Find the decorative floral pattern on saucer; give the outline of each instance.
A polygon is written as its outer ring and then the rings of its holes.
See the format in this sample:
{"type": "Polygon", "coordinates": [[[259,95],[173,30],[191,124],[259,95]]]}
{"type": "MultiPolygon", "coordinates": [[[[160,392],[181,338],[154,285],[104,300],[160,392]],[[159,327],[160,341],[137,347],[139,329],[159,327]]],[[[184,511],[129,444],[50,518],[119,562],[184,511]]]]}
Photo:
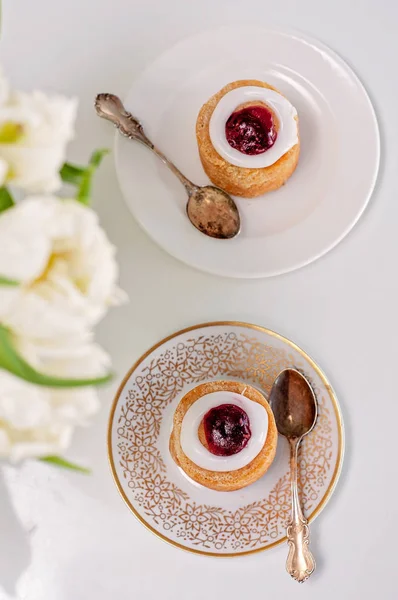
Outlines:
{"type": "Polygon", "coordinates": [[[268,397],[273,381],[282,369],[293,366],[301,370],[312,384],[318,399],[319,415],[315,429],[303,442],[299,458],[300,486],[305,512],[311,521],[322,509],[332,493],[340,472],[343,456],[343,429],[339,405],[331,387],[322,371],[300,348],[282,336],[258,326],[231,322],[199,325],[177,333],[162,341],[146,353],[131,369],[118,391],[111,412],[108,436],[109,457],[114,478],[120,492],[128,506],[141,522],[164,540],[187,550],[204,554],[231,556],[262,550],[285,541],[285,525],[290,512],[289,453],[286,441],[279,437],[276,459],[264,477],[251,486],[235,492],[219,492],[204,488],[193,482],[176,466],[169,453],[168,446],[174,410],[182,396],[191,388],[204,381],[228,378],[245,381],[258,388],[268,397]]]}

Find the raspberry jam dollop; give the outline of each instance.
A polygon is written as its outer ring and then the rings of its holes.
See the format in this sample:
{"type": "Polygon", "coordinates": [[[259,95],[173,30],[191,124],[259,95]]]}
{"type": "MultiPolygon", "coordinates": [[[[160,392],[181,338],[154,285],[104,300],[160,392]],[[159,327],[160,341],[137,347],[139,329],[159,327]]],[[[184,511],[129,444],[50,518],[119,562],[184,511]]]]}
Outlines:
{"type": "Polygon", "coordinates": [[[241,407],[231,404],[223,404],[209,410],[204,416],[203,421],[205,435],[209,450],[213,454],[219,456],[230,456],[238,453],[246,446],[251,436],[250,423],[247,413],[241,407]]]}
{"type": "Polygon", "coordinates": [[[270,110],[263,106],[248,106],[232,113],[228,119],[225,126],[226,139],[231,147],[246,155],[255,155],[263,153],[275,144],[277,136],[273,115],[270,110]]]}

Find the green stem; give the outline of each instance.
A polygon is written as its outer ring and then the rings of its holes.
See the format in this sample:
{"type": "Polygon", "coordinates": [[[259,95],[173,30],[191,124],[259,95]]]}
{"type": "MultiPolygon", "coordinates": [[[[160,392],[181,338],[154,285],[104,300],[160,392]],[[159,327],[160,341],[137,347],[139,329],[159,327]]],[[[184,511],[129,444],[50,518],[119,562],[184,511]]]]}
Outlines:
{"type": "Polygon", "coordinates": [[[4,186],[3,186],[1,187],[0,188],[0,213],[11,207],[15,204],[14,200],[11,194],[8,189],[4,186]]]}
{"type": "Polygon", "coordinates": [[[43,386],[61,388],[67,388],[89,386],[99,385],[107,382],[113,377],[110,372],[104,376],[96,378],[78,378],[74,379],[55,377],[41,373],[28,364],[18,353],[13,344],[12,333],[6,328],[0,325],[0,367],[28,382],[43,386]]]}
{"type": "Polygon", "coordinates": [[[66,183],[74,184],[75,185],[80,185],[83,176],[85,172],[85,168],[74,165],[70,163],[64,163],[60,171],[60,175],[62,180],[66,183]]]}
{"type": "Polygon", "coordinates": [[[50,455],[48,456],[40,457],[39,460],[46,463],[59,467],[79,472],[85,474],[89,474],[91,473],[90,469],[81,466],[75,463],[73,463],[61,457],[54,455],[50,455]]]}
{"type": "Polygon", "coordinates": [[[105,155],[109,153],[109,149],[99,149],[93,153],[90,159],[88,167],[86,169],[81,181],[80,187],[78,191],[77,198],[78,201],[86,205],[88,205],[91,199],[91,193],[92,183],[93,177],[102,160],[105,155]]]}
{"type": "Polygon", "coordinates": [[[16,280],[11,279],[1,276],[0,274],[0,285],[7,286],[19,286],[20,284],[21,283],[16,280]]]}
{"type": "Polygon", "coordinates": [[[83,204],[88,205],[91,199],[91,190],[93,177],[104,156],[109,153],[109,149],[97,149],[91,156],[87,167],[83,167],[69,163],[64,164],[60,171],[60,176],[64,182],[77,186],[78,190],[77,191],[76,199],[83,204]]]}

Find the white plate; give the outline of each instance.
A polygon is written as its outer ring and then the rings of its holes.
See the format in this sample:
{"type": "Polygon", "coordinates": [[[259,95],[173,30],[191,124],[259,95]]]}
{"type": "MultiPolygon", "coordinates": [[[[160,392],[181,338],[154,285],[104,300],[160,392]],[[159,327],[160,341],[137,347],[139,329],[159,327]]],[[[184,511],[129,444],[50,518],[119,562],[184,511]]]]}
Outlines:
{"type": "Polygon", "coordinates": [[[185,215],[186,196],[183,187],[150,152],[138,144],[116,136],[116,167],[122,191],[133,214],[147,233],[170,254],[193,267],[218,275],[243,278],[256,278],[288,272],[310,263],[330,250],[350,231],[364,210],[374,187],[379,163],[379,133],[374,110],[364,88],[354,73],[340,57],[321,43],[304,35],[250,27],[228,27],[205,32],[181,42],[164,53],[136,79],[125,101],[126,107],[141,120],[149,136],[191,180],[200,184],[209,182],[199,160],[195,134],[195,124],[199,109],[212,95],[229,82],[240,79],[259,79],[270,83],[284,93],[298,110],[302,145],[299,164],[291,179],[281,189],[252,200],[237,199],[242,219],[242,233],[232,241],[208,239],[194,229],[185,215]]]}
{"type": "Polygon", "coordinates": [[[267,396],[276,377],[282,369],[293,366],[301,370],[312,384],[318,400],[319,414],[315,428],[304,440],[299,456],[300,492],[306,514],[311,521],[323,508],[334,490],[342,466],[344,439],[340,409],[334,393],[324,374],[313,360],[292,342],[264,328],[242,323],[222,322],[199,325],[177,333],[160,342],[139,359],[126,376],[117,393],[111,412],[108,434],[108,452],[114,479],[125,502],[140,521],[161,538],[183,549],[202,554],[232,556],[263,550],[285,541],[286,521],[290,513],[289,450],[287,440],[279,438],[275,460],[263,478],[246,488],[233,492],[219,492],[207,489],[190,480],[174,463],[168,449],[174,411],[182,396],[200,382],[226,378],[248,382],[258,388],[267,396]]]}

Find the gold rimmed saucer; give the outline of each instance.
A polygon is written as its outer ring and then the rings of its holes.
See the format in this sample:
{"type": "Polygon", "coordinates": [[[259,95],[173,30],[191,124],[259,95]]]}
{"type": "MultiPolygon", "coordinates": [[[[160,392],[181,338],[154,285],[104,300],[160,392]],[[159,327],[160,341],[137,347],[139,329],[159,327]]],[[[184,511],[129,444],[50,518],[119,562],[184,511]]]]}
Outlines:
{"type": "Polygon", "coordinates": [[[331,386],[322,371],[308,355],[292,342],[278,334],[259,326],[236,322],[214,322],[195,326],[176,333],[161,341],[142,356],[128,372],[117,392],[111,411],[108,433],[108,453],[114,480],[125,502],[140,521],[162,539],[191,552],[216,556],[234,556],[264,550],[285,541],[285,524],[290,512],[289,452],[284,439],[279,440],[276,458],[266,475],[253,485],[235,492],[216,492],[197,485],[186,477],[169,455],[168,444],[174,410],[182,396],[191,388],[204,381],[229,378],[245,381],[260,389],[267,397],[275,378],[282,369],[293,366],[302,371],[314,387],[319,405],[319,417],[315,430],[305,439],[300,455],[300,478],[304,509],[311,522],[324,508],[336,485],[343,459],[343,427],[339,406],[331,386]]]}

